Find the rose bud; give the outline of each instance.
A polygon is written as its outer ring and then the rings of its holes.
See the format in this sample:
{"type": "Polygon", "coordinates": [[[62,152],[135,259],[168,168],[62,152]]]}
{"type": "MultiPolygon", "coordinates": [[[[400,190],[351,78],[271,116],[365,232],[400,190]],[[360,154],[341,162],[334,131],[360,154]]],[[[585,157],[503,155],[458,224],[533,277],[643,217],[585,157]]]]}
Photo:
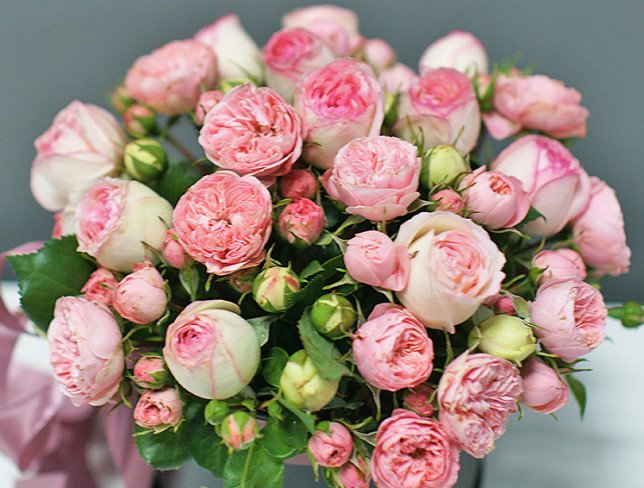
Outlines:
{"type": "Polygon", "coordinates": [[[433,147],[427,158],[422,159],[422,167],[420,181],[421,186],[428,189],[440,184],[450,184],[458,177],[470,171],[469,163],[465,160],[459,151],[453,147],[448,145],[441,145],[433,147]]]}
{"type": "Polygon", "coordinates": [[[392,67],[396,62],[396,54],[390,44],[383,40],[378,38],[366,40],[363,46],[364,60],[378,73],[382,72],[384,69],[392,67]]]}
{"type": "Polygon", "coordinates": [[[87,404],[94,406],[104,405],[117,393],[124,369],[124,357],[121,334],[118,323],[107,307],[91,302],[83,297],[60,297],[56,302],[53,319],[46,334],[49,342],[49,359],[54,377],[59,384],[64,394],[69,397],[75,406],[87,404]]]}
{"type": "Polygon", "coordinates": [[[436,193],[429,198],[429,199],[438,203],[434,210],[455,213],[461,212],[465,207],[462,197],[459,193],[449,188],[447,188],[436,193]]]}
{"type": "Polygon", "coordinates": [[[324,230],[325,222],[323,209],[311,200],[307,198],[296,197],[293,202],[286,205],[280,215],[277,224],[278,231],[281,237],[291,244],[297,247],[304,248],[313,244],[319,237],[324,230]]]}
{"type": "Polygon", "coordinates": [[[337,337],[345,335],[351,328],[356,321],[356,313],[355,309],[349,300],[342,296],[336,293],[329,293],[318,298],[311,307],[311,319],[314,325],[319,332],[330,337],[337,337]]]}
{"type": "Polygon", "coordinates": [[[239,450],[244,450],[249,448],[259,436],[259,427],[256,419],[248,413],[244,411],[236,411],[226,417],[220,425],[219,434],[224,442],[230,449],[239,450]]]}
{"type": "Polygon", "coordinates": [[[539,279],[538,283],[543,284],[548,281],[560,279],[569,279],[582,281],[587,277],[586,269],[581,255],[575,251],[570,249],[558,249],[554,250],[542,250],[533,257],[531,267],[544,270],[539,279]]]}
{"type": "Polygon", "coordinates": [[[302,118],[303,132],[305,140],[304,155],[306,162],[323,169],[329,169],[334,163],[334,158],[339,150],[349,142],[359,137],[379,135],[384,118],[384,93],[371,68],[366,63],[350,58],[343,58],[332,62],[303,76],[296,85],[294,97],[294,107],[302,118]]]}
{"type": "Polygon", "coordinates": [[[368,460],[356,453],[355,461],[350,461],[341,466],[338,473],[338,477],[342,488],[370,488],[371,472],[369,462],[368,460]]]}
{"type": "Polygon", "coordinates": [[[412,83],[417,76],[413,70],[407,66],[401,63],[396,63],[393,67],[384,69],[379,75],[379,80],[384,90],[390,94],[395,94],[408,91],[412,83]]]}
{"type": "Polygon", "coordinates": [[[142,388],[151,389],[157,389],[161,388],[165,385],[168,378],[168,372],[165,367],[165,363],[161,355],[153,354],[146,354],[138,359],[133,368],[132,378],[136,385],[142,388]]]}
{"type": "Polygon", "coordinates": [[[407,391],[404,396],[404,407],[423,417],[431,417],[434,411],[431,399],[434,395],[434,389],[423,383],[407,391]]]}
{"type": "Polygon", "coordinates": [[[571,362],[586,354],[600,345],[604,338],[607,312],[601,293],[590,285],[582,281],[566,280],[557,280],[548,282],[539,288],[535,299],[530,305],[531,322],[536,326],[534,331],[541,343],[550,352],[557,355],[567,362],[571,362]]]}
{"type": "Polygon", "coordinates": [[[281,177],[280,180],[279,187],[282,198],[291,199],[298,197],[313,199],[317,191],[317,180],[314,174],[310,171],[302,169],[294,169],[289,173],[281,177]]]}
{"type": "Polygon", "coordinates": [[[131,142],[125,146],[124,164],[129,175],[134,179],[139,181],[146,182],[156,179],[164,172],[167,166],[167,157],[166,152],[162,145],[156,140],[145,138],[131,142]]]}
{"type": "Polygon", "coordinates": [[[114,295],[114,291],[119,282],[110,271],[104,268],[99,268],[91,274],[88,280],[82,288],[81,291],[84,297],[89,300],[98,304],[102,304],[106,306],[112,306],[114,295]]]}
{"type": "Polygon", "coordinates": [[[469,32],[455,30],[442,37],[435,41],[427,47],[420,60],[420,69],[421,73],[428,69],[439,68],[452,68],[464,73],[471,77],[480,73],[487,73],[488,69],[488,58],[486,50],[481,41],[475,36],[469,32]]]}
{"type": "Polygon", "coordinates": [[[123,120],[126,131],[132,136],[137,138],[144,137],[149,134],[153,134],[158,131],[158,127],[156,123],[156,113],[148,107],[138,104],[134,104],[127,108],[122,115],[123,120]]]}
{"type": "Polygon", "coordinates": [[[183,405],[175,388],[167,388],[162,390],[148,390],[144,392],[139,399],[134,409],[134,422],[139,426],[146,429],[152,429],[157,433],[179,424],[182,418],[183,405]]]}
{"type": "Polygon", "coordinates": [[[114,90],[110,96],[110,100],[113,107],[115,111],[121,114],[129,107],[135,102],[127,90],[124,85],[120,85],[114,90]]]}
{"type": "Polygon", "coordinates": [[[208,399],[227,399],[238,393],[249,383],[257,371],[260,361],[260,348],[256,333],[251,325],[239,315],[240,309],[235,304],[221,300],[196,301],[183,310],[167,330],[163,355],[170,371],[179,384],[194,395],[208,399]]]}
{"type": "Polygon", "coordinates": [[[317,464],[324,467],[335,468],[339,467],[349,461],[353,450],[354,444],[350,431],[342,424],[338,422],[323,422],[316,427],[316,431],[312,437],[308,440],[308,449],[311,455],[317,464]]]}
{"type": "Polygon", "coordinates": [[[494,356],[519,363],[532,354],[536,348],[536,341],[531,327],[518,317],[503,314],[494,316],[484,321],[472,330],[468,339],[468,348],[476,347],[480,350],[494,356]]]}
{"type": "Polygon", "coordinates": [[[161,251],[164,259],[167,265],[177,269],[182,269],[191,261],[185,250],[178,241],[174,229],[168,229],[163,240],[161,251]]]}
{"type": "Polygon", "coordinates": [[[223,99],[224,93],[219,90],[210,90],[204,92],[200,95],[196,106],[195,107],[195,119],[198,125],[203,125],[204,120],[207,113],[218,103],[223,99]]]}
{"type": "Polygon", "coordinates": [[[231,287],[237,292],[243,294],[252,292],[252,288],[254,280],[258,273],[258,268],[250,268],[248,269],[244,269],[231,274],[228,277],[228,282],[231,287]]]}
{"type": "Polygon", "coordinates": [[[281,267],[270,267],[258,274],[254,279],[252,287],[253,298],[261,308],[271,313],[278,313],[287,309],[289,297],[300,291],[300,284],[298,276],[289,268],[281,267]]]}
{"type": "Polygon", "coordinates": [[[158,112],[168,115],[176,115],[192,110],[195,106],[202,91],[213,86],[216,80],[217,72],[217,59],[209,48],[196,41],[190,39],[173,41],[157,49],[150,54],[138,58],[128,71],[125,80],[125,86],[134,99],[140,103],[149,106],[158,112]]]}
{"type": "Polygon", "coordinates": [[[520,399],[525,405],[534,410],[546,414],[550,414],[555,412],[567,404],[569,395],[569,386],[559,376],[554,370],[541,361],[535,358],[530,358],[525,364],[522,370],[523,388],[523,393],[520,399]]]}
{"type": "Polygon", "coordinates": [[[516,311],[513,304],[512,299],[508,296],[497,296],[492,304],[494,311],[499,314],[512,315],[516,315],[516,311]]]}
{"type": "Polygon", "coordinates": [[[99,177],[116,175],[120,170],[125,140],[125,136],[116,119],[107,111],[97,106],[77,101],[73,101],[56,115],[50,128],[35,140],[34,144],[37,154],[32,164],[31,173],[31,190],[35,198],[41,206],[50,211],[60,211],[69,203],[72,190],[77,187],[85,185],[99,177]]]}
{"type": "Polygon", "coordinates": [[[280,377],[280,387],[285,398],[299,408],[312,412],[318,411],[330,402],[336,394],[339,384],[339,380],[333,381],[322,377],[310,357],[307,355],[305,350],[300,350],[293,354],[289,359],[280,377]]]}
{"type": "Polygon", "coordinates": [[[517,411],[517,403],[522,391],[520,372],[509,361],[486,354],[471,354],[467,352],[450,362],[439,382],[438,395],[440,421],[445,427],[454,445],[477,459],[483,458],[494,449],[494,442],[504,433],[509,415],[517,411]]]}
{"type": "Polygon", "coordinates": [[[114,308],[123,318],[137,324],[148,324],[160,318],[166,311],[168,300],[166,289],[166,284],[159,272],[150,262],[136,264],[132,273],[126,276],[117,286],[114,292],[114,308]]]}

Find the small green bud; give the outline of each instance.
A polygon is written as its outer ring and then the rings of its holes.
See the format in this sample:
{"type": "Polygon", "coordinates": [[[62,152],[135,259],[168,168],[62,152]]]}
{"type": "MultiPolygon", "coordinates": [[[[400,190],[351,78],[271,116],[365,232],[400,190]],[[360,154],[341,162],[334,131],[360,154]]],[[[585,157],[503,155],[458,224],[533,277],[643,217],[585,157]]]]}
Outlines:
{"type": "Polygon", "coordinates": [[[272,313],[277,313],[283,311],[287,308],[289,296],[300,291],[300,283],[297,275],[290,269],[283,267],[272,267],[264,270],[255,277],[252,288],[253,297],[259,306],[266,311],[272,313]]]}
{"type": "Polygon", "coordinates": [[[344,335],[353,325],[356,320],[356,311],[350,301],[338,294],[334,293],[330,293],[322,296],[315,301],[311,310],[311,318],[314,325],[320,333],[324,334],[330,337],[336,337],[344,335]]]}
{"type": "Polygon", "coordinates": [[[459,175],[470,171],[470,167],[458,150],[451,146],[447,145],[440,145],[431,149],[430,154],[422,160],[420,180],[421,186],[427,189],[442,183],[447,184],[459,175]]]}
{"type": "Polygon", "coordinates": [[[514,316],[501,314],[492,317],[484,321],[470,333],[468,340],[468,347],[474,347],[478,342],[478,348],[482,351],[497,357],[517,362],[521,362],[533,353],[536,348],[536,340],[533,334],[532,328],[519,318],[514,316]]]}
{"type": "Polygon", "coordinates": [[[127,108],[135,103],[135,101],[124,86],[120,85],[113,91],[110,97],[110,100],[116,112],[123,113],[127,108]]]}
{"type": "Polygon", "coordinates": [[[230,448],[236,450],[244,450],[249,448],[259,436],[259,427],[255,417],[244,411],[237,411],[226,417],[223,421],[220,428],[220,435],[225,444],[230,448]]]}
{"type": "Polygon", "coordinates": [[[292,355],[284,368],[280,380],[280,387],[285,398],[299,408],[314,412],[319,410],[329,403],[336,393],[339,385],[339,380],[335,381],[328,380],[319,375],[319,371],[305,350],[300,350],[292,355]]]}
{"type": "Polygon", "coordinates": [[[227,417],[230,412],[230,406],[228,402],[224,400],[211,400],[206,406],[204,413],[204,417],[207,422],[212,425],[218,425],[227,417]]]}
{"type": "Polygon", "coordinates": [[[165,150],[159,142],[153,139],[141,139],[128,143],[125,147],[124,164],[128,173],[133,179],[144,182],[152,180],[158,177],[165,171],[167,164],[167,158],[165,150]]]}

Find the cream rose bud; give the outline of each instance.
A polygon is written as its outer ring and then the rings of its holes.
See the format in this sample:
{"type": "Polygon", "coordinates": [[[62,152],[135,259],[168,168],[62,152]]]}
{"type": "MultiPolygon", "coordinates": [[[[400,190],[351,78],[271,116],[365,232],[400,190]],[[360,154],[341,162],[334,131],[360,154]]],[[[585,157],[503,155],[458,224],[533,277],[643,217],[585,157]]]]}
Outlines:
{"type": "Polygon", "coordinates": [[[266,269],[256,276],[253,282],[252,289],[253,298],[260,307],[271,313],[278,313],[287,309],[289,297],[299,291],[301,286],[298,276],[289,268],[275,266],[266,269]]]}
{"type": "Polygon", "coordinates": [[[278,231],[281,237],[294,246],[304,248],[309,246],[316,242],[324,230],[325,222],[324,209],[308,198],[296,197],[293,202],[286,205],[279,216],[277,224],[278,231]]]}
{"type": "Polygon", "coordinates": [[[470,220],[448,212],[419,213],[401,225],[395,243],[406,247],[411,258],[409,279],[406,287],[397,293],[400,302],[427,327],[446,330],[451,333],[455,331],[454,327],[471,317],[482,303],[500,291],[501,283],[505,276],[502,270],[505,264],[505,257],[482,228],[470,220]]]}
{"type": "Polygon", "coordinates": [[[153,139],[145,138],[131,142],[125,146],[124,164],[127,172],[134,179],[139,181],[146,182],[156,179],[164,172],[167,166],[167,155],[165,150],[159,142],[153,139]]]}
{"type": "Polygon", "coordinates": [[[339,380],[333,381],[323,377],[305,350],[300,350],[293,354],[289,359],[280,377],[280,387],[285,398],[299,408],[314,412],[319,410],[329,403],[336,393],[339,385],[339,380]]]}
{"type": "Polygon", "coordinates": [[[200,94],[196,107],[195,105],[195,119],[198,125],[203,125],[204,120],[207,113],[218,103],[223,99],[224,95],[223,91],[217,90],[210,90],[200,94]]]}
{"type": "Polygon", "coordinates": [[[560,279],[569,279],[582,281],[587,277],[586,269],[581,255],[575,251],[570,249],[558,249],[554,250],[545,250],[541,251],[534,256],[531,265],[532,267],[544,270],[542,275],[539,278],[539,284],[543,284],[548,281],[560,279]]]}
{"type": "Polygon", "coordinates": [[[492,317],[484,321],[472,330],[468,339],[468,347],[472,348],[477,347],[482,351],[497,357],[513,361],[519,363],[528,357],[536,350],[536,341],[531,327],[518,317],[500,314],[492,317]]]}
{"type": "Polygon", "coordinates": [[[302,169],[294,169],[289,173],[281,177],[279,183],[279,187],[280,193],[283,198],[293,199],[299,197],[313,199],[317,191],[317,180],[314,174],[310,171],[302,169]]]}
{"type": "Polygon", "coordinates": [[[427,157],[423,158],[420,179],[421,186],[428,189],[440,184],[450,184],[458,177],[470,171],[470,165],[463,157],[459,151],[453,147],[448,145],[438,145],[433,148],[427,157]]]}
{"type": "Polygon", "coordinates": [[[182,246],[179,242],[174,229],[168,229],[164,238],[161,251],[163,258],[168,266],[178,269],[183,269],[191,260],[182,246]]]}
{"type": "Polygon", "coordinates": [[[143,392],[134,409],[134,422],[140,427],[160,432],[176,425],[182,420],[183,405],[177,391],[173,388],[167,388],[162,390],[147,390],[143,392]]]}
{"type": "Polygon", "coordinates": [[[401,63],[397,63],[389,68],[384,69],[379,75],[379,80],[384,90],[390,94],[395,94],[407,91],[416,77],[417,77],[416,73],[409,67],[401,63]]]}
{"type": "Polygon", "coordinates": [[[384,69],[392,67],[396,62],[396,53],[389,43],[379,38],[375,38],[366,40],[363,45],[363,54],[365,61],[371,65],[377,73],[381,73],[384,69]]]}
{"type": "Polygon", "coordinates": [[[311,319],[314,325],[319,332],[330,337],[338,337],[347,333],[356,322],[356,310],[349,300],[342,296],[336,293],[329,293],[318,298],[311,307],[311,319]]]}
{"type": "Polygon", "coordinates": [[[37,153],[31,167],[31,190],[35,198],[41,206],[50,211],[60,211],[69,203],[72,190],[76,187],[84,185],[99,177],[116,175],[121,168],[125,136],[116,119],[107,111],[97,106],[77,101],[73,101],[56,115],[52,124],[34,143],[37,153]]]}
{"type": "Polygon", "coordinates": [[[118,284],[118,281],[110,271],[104,268],[99,268],[93,272],[81,290],[85,298],[95,303],[102,304],[109,307],[113,302],[115,289],[118,284]]]}
{"type": "Polygon", "coordinates": [[[132,273],[126,276],[116,287],[114,293],[114,308],[123,318],[137,324],[148,324],[160,318],[166,311],[168,300],[166,289],[166,283],[157,269],[149,262],[136,264],[132,273]]]}
{"type": "Polygon", "coordinates": [[[425,417],[431,417],[434,411],[432,403],[432,399],[435,395],[435,390],[426,384],[421,384],[407,391],[404,396],[404,407],[413,411],[420,416],[425,417]]]}
{"type": "Polygon", "coordinates": [[[520,401],[533,410],[546,414],[550,414],[555,412],[567,404],[569,395],[569,387],[554,370],[536,358],[532,358],[527,361],[522,369],[523,391],[520,401]]]}
{"type": "Polygon", "coordinates": [[[127,132],[133,137],[138,138],[157,132],[158,128],[156,121],[156,112],[146,106],[138,104],[133,104],[126,109],[122,114],[124,126],[127,132]]]}
{"type": "Polygon", "coordinates": [[[146,257],[154,261],[156,255],[149,249],[160,250],[169,224],[172,220],[172,207],[168,202],[146,186],[136,181],[128,181],[111,178],[103,178],[87,191],[74,210],[74,222],[79,252],[85,252],[94,257],[101,266],[115,271],[130,272],[136,264],[144,261],[146,257]]]}
{"type": "Polygon", "coordinates": [[[486,49],[480,40],[470,32],[455,30],[442,37],[435,41],[427,47],[420,60],[420,69],[421,73],[428,69],[447,67],[455,69],[466,74],[471,77],[479,73],[487,73],[488,69],[488,58],[486,49]]]}
{"type": "Polygon", "coordinates": [[[448,188],[433,194],[430,198],[431,201],[437,202],[437,205],[434,210],[443,211],[454,213],[460,213],[465,207],[462,197],[459,193],[449,188],[448,188]]]}
{"type": "Polygon", "coordinates": [[[260,360],[260,348],[256,333],[251,325],[239,315],[240,309],[235,304],[220,300],[193,302],[181,312],[167,330],[163,355],[170,371],[179,384],[194,395],[208,399],[225,399],[235,395],[251,381],[258,368],[260,360]]]}
{"type": "Polygon", "coordinates": [[[260,435],[258,423],[255,417],[244,411],[237,411],[225,417],[219,428],[219,434],[224,443],[231,449],[238,450],[245,450],[249,448],[260,435]]]}
{"type": "Polygon", "coordinates": [[[342,424],[338,422],[330,422],[326,421],[321,423],[316,427],[316,431],[308,442],[308,449],[315,462],[320,466],[331,468],[337,468],[349,461],[353,450],[354,444],[350,431],[342,424]]]}
{"type": "Polygon", "coordinates": [[[162,356],[151,352],[140,357],[135,364],[132,373],[132,378],[136,385],[142,388],[153,389],[157,389],[161,388],[165,385],[168,378],[168,373],[162,356]]]}

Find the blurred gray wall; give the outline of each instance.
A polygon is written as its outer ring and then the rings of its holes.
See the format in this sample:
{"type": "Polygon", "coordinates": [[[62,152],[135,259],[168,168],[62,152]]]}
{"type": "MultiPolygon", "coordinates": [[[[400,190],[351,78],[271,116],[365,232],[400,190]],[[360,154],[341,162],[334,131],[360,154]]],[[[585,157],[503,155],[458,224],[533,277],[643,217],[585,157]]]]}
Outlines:
{"type": "MultiPolygon", "coordinates": [[[[643,89],[644,71],[644,11],[641,0],[609,2],[597,0],[562,0],[414,1],[371,0],[337,2],[358,11],[363,35],[384,38],[395,47],[402,61],[416,68],[421,53],[431,41],[455,28],[472,31],[487,45],[491,60],[503,60],[521,52],[523,66],[534,63],[536,71],[562,80],[583,92],[583,103],[590,111],[588,138],[577,143],[572,150],[589,172],[599,176],[616,188],[624,208],[629,242],[634,254],[631,274],[608,282],[604,288],[609,299],[644,298],[640,277],[644,269],[644,221],[642,214],[644,171],[643,89]]],[[[55,113],[74,98],[105,105],[103,94],[121,78],[133,60],[172,39],[189,37],[199,28],[227,11],[235,11],[261,46],[278,27],[283,12],[309,1],[174,1],[2,0],[0,7],[0,229],[0,251],[26,241],[47,238],[51,228],[51,215],[37,206],[29,191],[29,167],[34,154],[32,141],[48,127],[55,113]]]]}

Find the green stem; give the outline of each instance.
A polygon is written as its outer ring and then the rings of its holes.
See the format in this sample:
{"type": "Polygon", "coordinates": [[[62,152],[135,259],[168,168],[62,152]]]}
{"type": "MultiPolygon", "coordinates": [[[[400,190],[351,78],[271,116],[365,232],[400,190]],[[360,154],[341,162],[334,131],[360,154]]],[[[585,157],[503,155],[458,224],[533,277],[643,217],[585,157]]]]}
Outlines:
{"type": "Polygon", "coordinates": [[[169,133],[165,133],[165,139],[185,158],[191,162],[197,159],[181,142],[169,133]]]}

